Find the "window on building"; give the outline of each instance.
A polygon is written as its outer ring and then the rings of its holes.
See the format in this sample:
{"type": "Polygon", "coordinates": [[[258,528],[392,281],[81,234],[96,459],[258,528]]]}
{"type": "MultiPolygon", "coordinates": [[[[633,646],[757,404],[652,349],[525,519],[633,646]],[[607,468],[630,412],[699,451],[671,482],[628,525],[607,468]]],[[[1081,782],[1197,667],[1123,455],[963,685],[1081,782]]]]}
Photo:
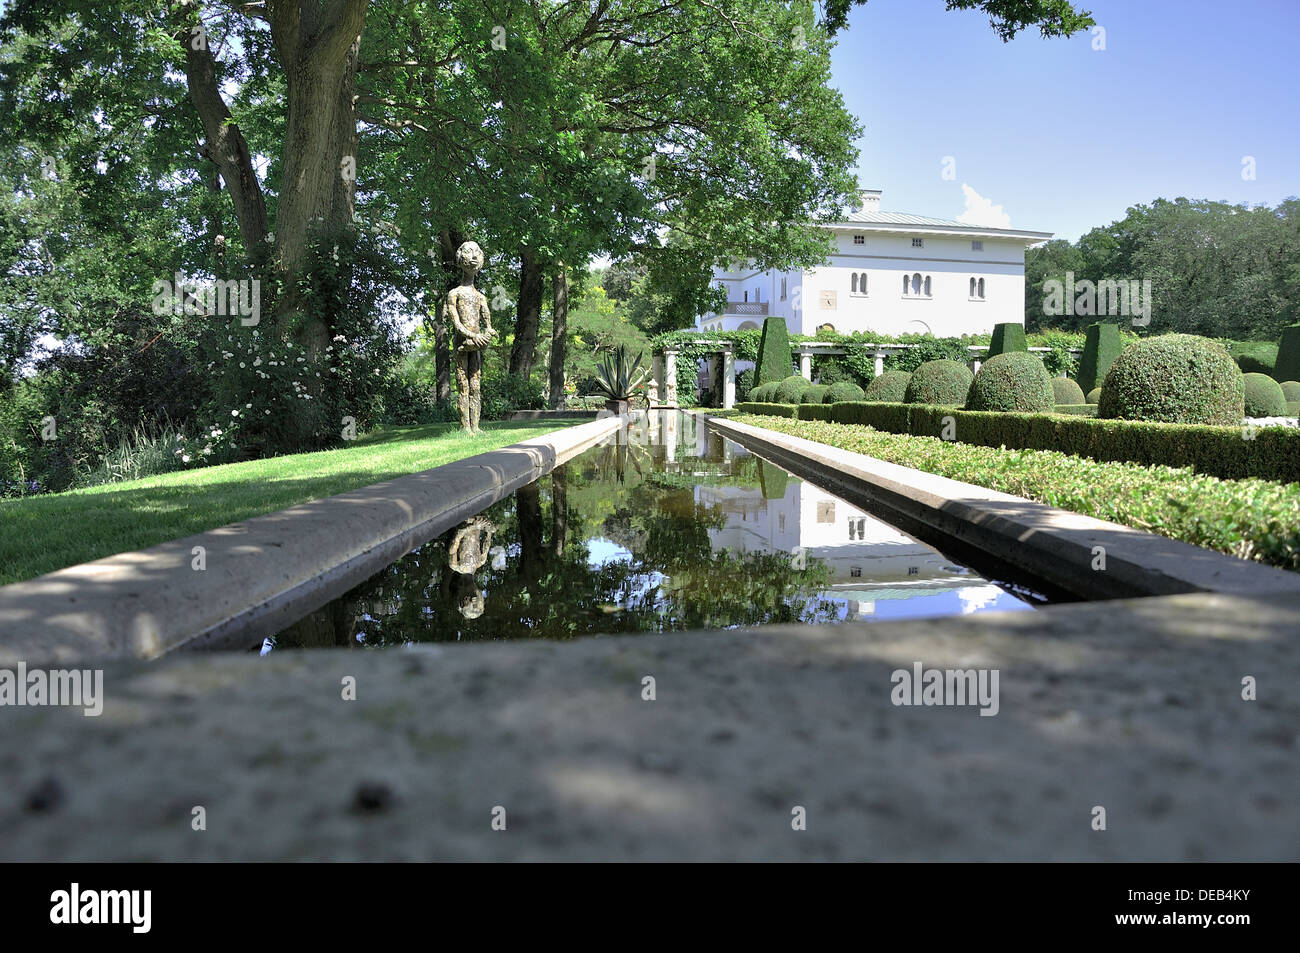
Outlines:
{"type": "Polygon", "coordinates": [[[971,250],[978,252],[983,251],[983,244],[981,240],[973,240],[971,243],[971,250]]]}
{"type": "Polygon", "coordinates": [[[909,294],[910,282],[909,276],[905,275],[903,277],[903,294],[905,295],[909,294]]]}
{"type": "Polygon", "coordinates": [[[852,273],[852,293],[856,295],[863,296],[867,295],[867,273],[852,273]]]}
{"type": "Polygon", "coordinates": [[[981,277],[978,281],[977,290],[977,297],[981,299],[985,299],[985,279],[981,277]]]}
{"type": "Polygon", "coordinates": [[[923,286],[923,294],[926,298],[931,296],[931,277],[927,275],[924,277],[923,286]]]}
{"type": "Polygon", "coordinates": [[[853,245],[863,245],[865,242],[865,236],[856,234],[853,237],[853,245]]]}
{"type": "Polygon", "coordinates": [[[787,279],[784,275],[781,280],[781,300],[786,300],[787,296],[787,279]]]}
{"type": "Polygon", "coordinates": [[[969,281],[969,297],[974,298],[976,294],[977,281],[973,276],[969,281]]]}
{"type": "Polygon", "coordinates": [[[923,238],[912,238],[912,247],[917,248],[923,247],[923,238]]]}
{"type": "Polygon", "coordinates": [[[857,273],[851,273],[851,294],[858,294],[858,277],[857,273]]]}
{"type": "Polygon", "coordinates": [[[748,290],[743,291],[743,300],[744,302],[748,302],[749,298],[748,294],[748,290]]]}

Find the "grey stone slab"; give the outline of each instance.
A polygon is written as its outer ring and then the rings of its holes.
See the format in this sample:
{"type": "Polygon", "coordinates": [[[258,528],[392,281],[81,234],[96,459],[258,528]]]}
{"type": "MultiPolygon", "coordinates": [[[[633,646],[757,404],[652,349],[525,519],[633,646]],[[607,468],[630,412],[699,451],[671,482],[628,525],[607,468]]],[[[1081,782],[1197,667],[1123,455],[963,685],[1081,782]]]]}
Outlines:
{"type": "Polygon", "coordinates": [[[858,860],[1295,861],[1300,859],[1300,659],[1296,651],[1298,596],[1247,598],[1202,593],[1062,606],[1040,611],[891,623],[592,638],[564,643],[453,644],[409,650],[187,655],[107,666],[105,712],[95,719],[70,709],[0,708],[0,860],[858,860]],[[996,668],[1000,674],[1000,712],[987,718],[971,707],[895,707],[890,674],[920,661],[927,667],[996,668]],[[1244,676],[1258,678],[1258,701],[1242,700],[1244,676]],[[356,678],[356,701],[341,700],[343,677],[356,678]],[[195,806],[206,808],[206,831],[190,828],[195,806]],[[807,830],[791,830],[795,807],[806,809],[807,830]],[[655,678],[656,700],[641,699],[644,676],[655,678]],[[1106,809],[1107,830],[1091,827],[1096,806],[1106,809]],[[496,807],[505,808],[506,831],[490,827],[496,807]]]}

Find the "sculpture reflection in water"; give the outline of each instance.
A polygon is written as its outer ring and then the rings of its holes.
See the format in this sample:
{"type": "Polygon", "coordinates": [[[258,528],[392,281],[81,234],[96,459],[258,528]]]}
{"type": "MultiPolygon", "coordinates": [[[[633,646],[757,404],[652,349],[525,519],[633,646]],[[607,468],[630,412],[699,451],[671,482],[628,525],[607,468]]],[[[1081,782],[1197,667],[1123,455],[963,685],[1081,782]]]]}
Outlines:
{"type": "Polygon", "coordinates": [[[1026,607],[1024,603],[913,538],[681,417],[672,427],[653,417],[583,454],[394,563],[314,616],[329,617],[282,633],[275,645],[345,644],[375,646],[414,642],[525,638],[568,638],[597,633],[654,632],[799,622],[819,623],[1026,607]]]}

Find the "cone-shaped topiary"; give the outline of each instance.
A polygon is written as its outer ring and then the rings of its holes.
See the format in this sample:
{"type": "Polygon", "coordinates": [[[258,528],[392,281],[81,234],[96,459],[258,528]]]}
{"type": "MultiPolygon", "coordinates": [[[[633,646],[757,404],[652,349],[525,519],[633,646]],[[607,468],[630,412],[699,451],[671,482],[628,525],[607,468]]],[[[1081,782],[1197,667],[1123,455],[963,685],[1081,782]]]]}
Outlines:
{"type": "Polygon", "coordinates": [[[1036,355],[1028,352],[1009,352],[997,356],[983,363],[971,384],[965,409],[1010,412],[1052,412],[1055,408],[1055,397],[1050,376],[1042,362],[1036,355]]]}
{"type": "Polygon", "coordinates": [[[788,376],[776,385],[774,399],[777,403],[791,404],[800,403],[800,397],[804,389],[813,385],[801,376],[796,374],[788,376]]]}
{"type": "Polygon", "coordinates": [[[1027,341],[1023,324],[1017,323],[1001,323],[994,326],[987,357],[990,358],[1003,353],[1022,352],[1027,351],[1027,341]]]}
{"type": "Polygon", "coordinates": [[[773,316],[764,319],[755,369],[755,381],[760,384],[770,382],[781,382],[790,376],[793,366],[793,359],[789,341],[788,331],[784,318],[773,316]]]}
{"type": "Polygon", "coordinates": [[[1118,325],[1111,323],[1094,323],[1087,328],[1084,349],[1079,365],[1078,382],[1082,390],[1089,392],[1095,388],[1100,388],[1111,365],[1123,349],[1123,342],[1121,338],[1118,325]]]}
{"type": "Polygon", "coordinates": [[[818,404],[822,403],[825,395],[830,389],[830,385],[812,384],[804,388],[800,396],[800,403],[809,404],[818,404]]]}
{"type": "Polygon", "coordinates": [[[865,397],[865,393],[861,387],[852,381],[841,381],[829,387],[823,398],[823,403],[832,403],[848,401],[862,401],[865,397]]]}
{"type": "Polygon", "coordinates": [[[1267,374],[1259,373],[1248,373],[1243,375],[1245,394],[1244,414],[1248,417],[1273,417],[1286,415],[1287,400],[1282,387],[1267,374]]]}
{"type": "Polygon", "coordinates": [[[886,371],[871,382],[865,392],[864,400],[900,403],[904,402],[908,383],[911,377],[910,373],[898,371],[886,371]]]}
{"type": "Polygon", "coordinates": [[[964,364],[950,360],[936,360],[923,363],[912,373],[905,390],[904,402],[937,405],[963,405],[973,377],[970,371],[964,364]]]}
{"type": "Polygon", "coordinates": [[[1300,401],[1300,381],[1289,381],[1283,381],[1280,385],[1283,391],[1285,397],[1288,402],[1300,401]]]}
{"type": "Polygon", "coordinates": [[[1279,381],[1287,381],[1300,380],[1300,323],[1284,328],[1280,341],[1277,359],[1272,375],[1279,381]]]}
{"type": "Polygon", "coordinates": [[[1089,390],[1086,396],[1086,403],[1091,404],[1097,404],[1100,397],[1101,389],[1099,386],[1089,390]]]}
{"type": "Polygon", "coordinates": [[[1098,408],[1098,417],[1154,421],[1159,422],[1240,425],[1244,414],[1244,381],[1238,366],[1223,346],[1207,338],[1183,334],[1168,334],[1139,341],[1124,349],[1111,366],[1102,385],[1098,408]]]}
{"type": "Polygon", "coordinates": [[[1055,397],[1055,404],[1081,404],[1086,403],[1084,392],[1076,382],[1067,378],[1053,377],[1051,381],[1055,397]]]}

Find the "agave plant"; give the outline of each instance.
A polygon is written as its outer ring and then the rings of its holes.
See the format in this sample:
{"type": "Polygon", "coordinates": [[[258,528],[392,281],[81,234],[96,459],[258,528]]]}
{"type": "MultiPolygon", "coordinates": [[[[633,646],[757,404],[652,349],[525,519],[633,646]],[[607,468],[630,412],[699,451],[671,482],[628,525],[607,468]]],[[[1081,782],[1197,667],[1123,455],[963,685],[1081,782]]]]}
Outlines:
{"type": "Polygon", "coordinates": [[[649,370],[641,368],[643,354],[639,354],[630,362],[624,346],[618,346],[612,358],[608,355],[602,359],[595,381],[597,390],[609,400],[622,401],[630,400],[637,389],[649,374],[649,370]]]}

